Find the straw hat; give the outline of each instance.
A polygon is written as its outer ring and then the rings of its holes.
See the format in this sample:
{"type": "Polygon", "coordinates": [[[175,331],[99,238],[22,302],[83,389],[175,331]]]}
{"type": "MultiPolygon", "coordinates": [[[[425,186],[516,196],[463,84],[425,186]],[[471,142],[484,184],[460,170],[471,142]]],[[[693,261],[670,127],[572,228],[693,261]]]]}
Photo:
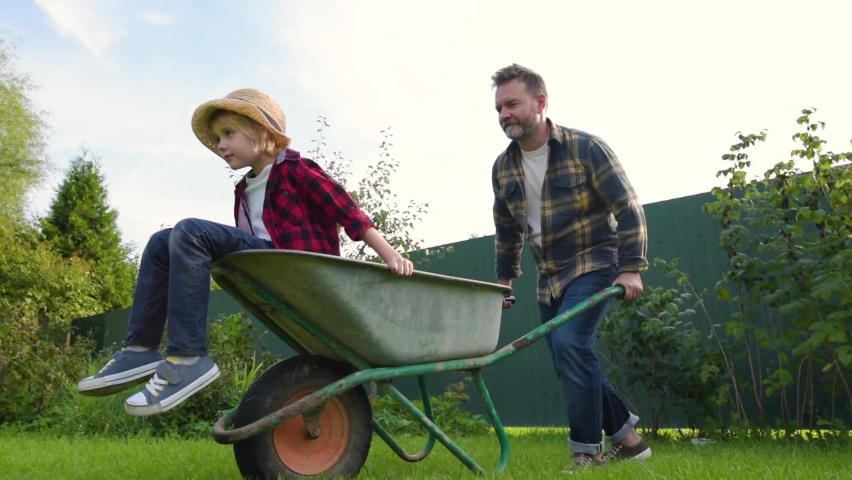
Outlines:
{"type": "Polygon", "coordinates": [[[206,102],[197,107],[192,117],[192,129],[199,141],[218,156],[219,154],[217,137],[209,130],[210,119],[213,113],[218,110],[226,110],[243,115],[253,120],[266,128],[279,147],[286,148],[292,140],[286,135],[286,121],[284,113],[276,102],[270,97],[259,90],[246,88],[237,90],[230,93],[223,98],[206,102]]]}

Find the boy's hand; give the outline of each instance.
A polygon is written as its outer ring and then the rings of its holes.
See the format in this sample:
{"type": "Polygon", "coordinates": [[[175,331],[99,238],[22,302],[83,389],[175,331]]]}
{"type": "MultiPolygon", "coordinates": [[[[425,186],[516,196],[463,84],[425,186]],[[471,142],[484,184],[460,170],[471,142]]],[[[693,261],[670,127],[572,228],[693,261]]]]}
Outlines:
{"type": "Polygon", "coordinates": [[[391,272],[397,275],[409,276],[414,272],[413,263],[404,257],[391,246],[375,228],[369,228],[362,236],[362,240],[374,250],[390,268],[391,272]]]}
{"type": "Polygon", "coordinates": [[[411,261],[405,258],[401,254],[397,253],[396,254],[390,257],[392,258],[384,260],[390,268],[391,272],[398,275],[407,276],[412,275],[414,269],[413,264],[411,261]]]}

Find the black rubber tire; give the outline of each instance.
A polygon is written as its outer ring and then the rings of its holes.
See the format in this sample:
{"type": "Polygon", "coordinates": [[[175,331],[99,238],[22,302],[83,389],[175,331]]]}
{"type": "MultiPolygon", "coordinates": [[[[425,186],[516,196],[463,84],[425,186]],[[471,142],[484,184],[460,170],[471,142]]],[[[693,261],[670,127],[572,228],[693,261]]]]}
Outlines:
{"type": "MultiPolygon", "coordinates": [[[[240,428],[282,408],[289,398],[307,388],[322,388],[352,373],[346,366],[326,357],[311,355],[297,355],[278,362],[262,373],[247,391],[238,408],[232,428],[240,428]]],[[[343,403],[349,422],[348,442],[342,455],[332,467],[316,476],[323,478],[354,478],[359,474],[368,456],[373,436],[372,423],[372,410],[364,387],[359,385],[336,397],[343,403]]],[[[274,431],[269,431],[254,436],[233,446],[236,463],[243,477],[248,480],[267,480],[313,478],[297,474],[281,461],[274,445],[274,431]]]]}

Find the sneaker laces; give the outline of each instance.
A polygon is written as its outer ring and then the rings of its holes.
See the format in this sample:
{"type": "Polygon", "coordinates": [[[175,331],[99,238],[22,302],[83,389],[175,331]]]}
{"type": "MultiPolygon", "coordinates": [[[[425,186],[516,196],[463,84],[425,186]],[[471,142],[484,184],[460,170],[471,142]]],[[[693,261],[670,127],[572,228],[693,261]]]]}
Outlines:
{"type": "Polygon", "coordinates": [[[165,387],[169,382],[159,377],[159,376],[156,372],[146,385],[145,388],[146,390],[156,397],[158,397],[160,393],[164,391],[165,387]]]}
{"type": "Polygon", "coordinates": [[[623,445],[621,444],[616,444],[611,447],[604,455],[605,460],[606,459],[611,459],[615,458],[619,451],[622,449],[623,445]]]}
{"type": "Polygon", "coordinates": [[[112,358],[99,370],[98,374],[102,373],[112,365],[114,364],[116,360],[113,358],[112,358]]]}

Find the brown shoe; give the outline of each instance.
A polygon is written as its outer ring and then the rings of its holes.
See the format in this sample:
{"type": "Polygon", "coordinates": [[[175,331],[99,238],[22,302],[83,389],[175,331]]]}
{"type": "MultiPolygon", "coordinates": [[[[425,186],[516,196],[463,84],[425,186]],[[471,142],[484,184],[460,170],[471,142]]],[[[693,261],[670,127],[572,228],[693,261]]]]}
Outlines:
{"type": "Polygon", "coordinates": [[[598,460],[592,455],[581,453],[574,453],[573,456],[572,462],[567,465],[562,471],[562,473],[572,473],[579,470],[584,469],[590,466],[594,466],[601,467],[605,464],[604,460],[598,460]]]}
{"type": "Polygon", "coordinates": [[[638,444],[629,447],[623,444],[616,444],[604,453],[604,458],[606,461],[631,459],[636,460],[644,460],[651,457],[652,453],[651,449],[645,442],[644,438],[640,438],[640,442],[638,444]]]}

